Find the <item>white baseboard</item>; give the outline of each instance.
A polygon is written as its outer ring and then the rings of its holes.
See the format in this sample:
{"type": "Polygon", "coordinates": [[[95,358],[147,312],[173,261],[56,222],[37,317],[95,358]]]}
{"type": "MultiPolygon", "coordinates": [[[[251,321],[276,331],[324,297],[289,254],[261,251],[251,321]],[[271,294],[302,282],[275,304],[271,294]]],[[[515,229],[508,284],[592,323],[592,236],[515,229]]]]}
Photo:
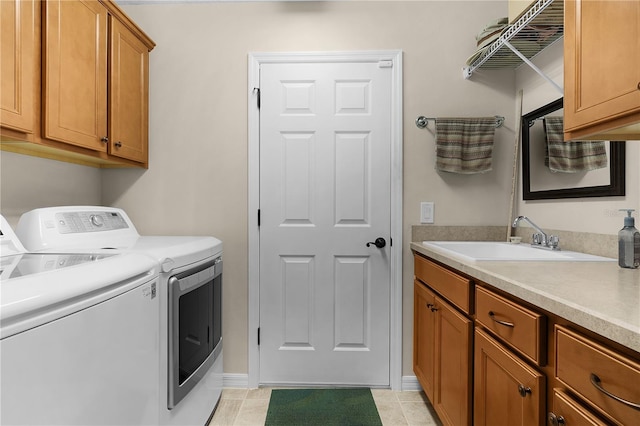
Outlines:
{"type": "Polygon", "coordinates": [[[420,384],[418,381],[416,376],[402,376],[402,386],[401,390],[404,391],[421,391],[422,389],[420,384]]]}
{"type": "Polygon", "coordinates": [[[223,388],[248,388],[248,374],[242,374],[224,373],[223,378],[223,388]]]}
{"type": "MultiPolygon", "coordinates": [[[[223,376],[223,388],[248,388],[248,374],[241,374],[225,373],[223,376]]],[[[421,391],[422,389],[416,377],[417,376],[403,376],[402,378],[401,391],[421,391]]]]}

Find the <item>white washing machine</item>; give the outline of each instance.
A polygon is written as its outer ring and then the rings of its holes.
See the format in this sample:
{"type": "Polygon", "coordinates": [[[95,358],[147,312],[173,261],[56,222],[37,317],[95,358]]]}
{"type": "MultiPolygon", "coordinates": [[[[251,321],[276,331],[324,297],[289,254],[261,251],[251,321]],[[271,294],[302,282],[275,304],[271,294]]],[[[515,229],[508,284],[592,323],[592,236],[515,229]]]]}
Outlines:
{"type": "Polygon", "coordinates": [[[157,348],[159,341],[159,299],[157,295],[158,265],[143,254],[80,254],[27,253],[4,218],[0,217],[0,424],[57,425],[152,425],[158,422],[156,402],[159,393],[157,348]]]}
{"type": "Polygon", "coordinates": [[[15,231],[27,249],[34,252],[59,251],[144,254],[154,259],[160,269],[158,292],[160,307],[158,322],[160,326],[159,367],[159,395],[158,402],[159,424],[176,425],[204,425],[212,415],[221,395],[223,378],[222,329],[222,242],[213,237],[140,236],[127,214],[122,209],[94,206],[69,206],[38,209],[25,213],[21,218],[15,231]]]}

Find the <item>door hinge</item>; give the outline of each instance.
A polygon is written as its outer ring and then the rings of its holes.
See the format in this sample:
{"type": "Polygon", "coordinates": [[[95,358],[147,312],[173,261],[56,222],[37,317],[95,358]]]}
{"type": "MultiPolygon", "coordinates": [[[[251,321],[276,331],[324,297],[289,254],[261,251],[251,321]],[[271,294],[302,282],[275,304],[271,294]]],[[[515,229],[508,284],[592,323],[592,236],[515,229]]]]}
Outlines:
{"type": "Polygon", "coordinates": [[[253,91],[257,93],[257,105],[258,109],[260,109],[261,103],[261,92],[260,88],[256,87],[254,87],[253,91]]]}
{"type": "Polygon", "coordinates": [[[257,332],[257,343],[259,347],[260,344],[260,327],[258,327],[257,332]]]}
{"type": "Polygon", "coordinates": [[[390,246],[393,246],[393,240],[394,239],[390,238],[390,246]]]}
{"type": "Polygon", "coordinates": [[[259,208],[257,211],[257,223],[258,227],[260,227],[261,221],[261,212],[259,208]]]}

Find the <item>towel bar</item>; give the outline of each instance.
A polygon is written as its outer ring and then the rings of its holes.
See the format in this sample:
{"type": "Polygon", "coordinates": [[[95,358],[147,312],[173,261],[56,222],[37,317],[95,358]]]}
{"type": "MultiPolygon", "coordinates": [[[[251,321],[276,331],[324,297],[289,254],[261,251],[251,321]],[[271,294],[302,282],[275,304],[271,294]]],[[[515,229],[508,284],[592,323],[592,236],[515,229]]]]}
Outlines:
{"type": "MultiPolygon", "coordinates": [[[[420,116],[416,118],[415,122],[417,127],[421,129],[423,129],[427,127],[428,123],[428,121],[434,121],[437,119],[430,117],[420,116]]],[[[505,118],[501,116],[495,116],[495,127],[498,128],[502,126],[505,120],[505,118]]]]}

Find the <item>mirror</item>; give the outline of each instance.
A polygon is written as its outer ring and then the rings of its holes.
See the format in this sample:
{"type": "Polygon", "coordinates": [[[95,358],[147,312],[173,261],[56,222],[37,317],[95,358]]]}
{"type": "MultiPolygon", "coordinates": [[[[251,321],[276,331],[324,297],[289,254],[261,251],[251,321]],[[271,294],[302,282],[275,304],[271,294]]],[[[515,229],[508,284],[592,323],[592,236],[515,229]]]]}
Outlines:
{"type": "MultiPolygon", "coordinates": [[[[529,113],[522,117],[522,156],[523,178],[523,200],[530,200],[616,196],[625,196],[625,141],[606,141],[592,145],[599,153],[590,157],[597,157],[598,164],[591,170],[582,170],[591,167],[581,163],[578,167],[579,171],[564,172],[551,170],[557,163],[557,157],[550,160],[548,156],[547,141],[547,133],[545,126],[545,117],[563,117],[563,99],[561,98],[529,113]]],[[[561,127],[561,120],[555,119],[561,127]]],[[[553,118],[546,121],[551,122],[553,118]]]]}

